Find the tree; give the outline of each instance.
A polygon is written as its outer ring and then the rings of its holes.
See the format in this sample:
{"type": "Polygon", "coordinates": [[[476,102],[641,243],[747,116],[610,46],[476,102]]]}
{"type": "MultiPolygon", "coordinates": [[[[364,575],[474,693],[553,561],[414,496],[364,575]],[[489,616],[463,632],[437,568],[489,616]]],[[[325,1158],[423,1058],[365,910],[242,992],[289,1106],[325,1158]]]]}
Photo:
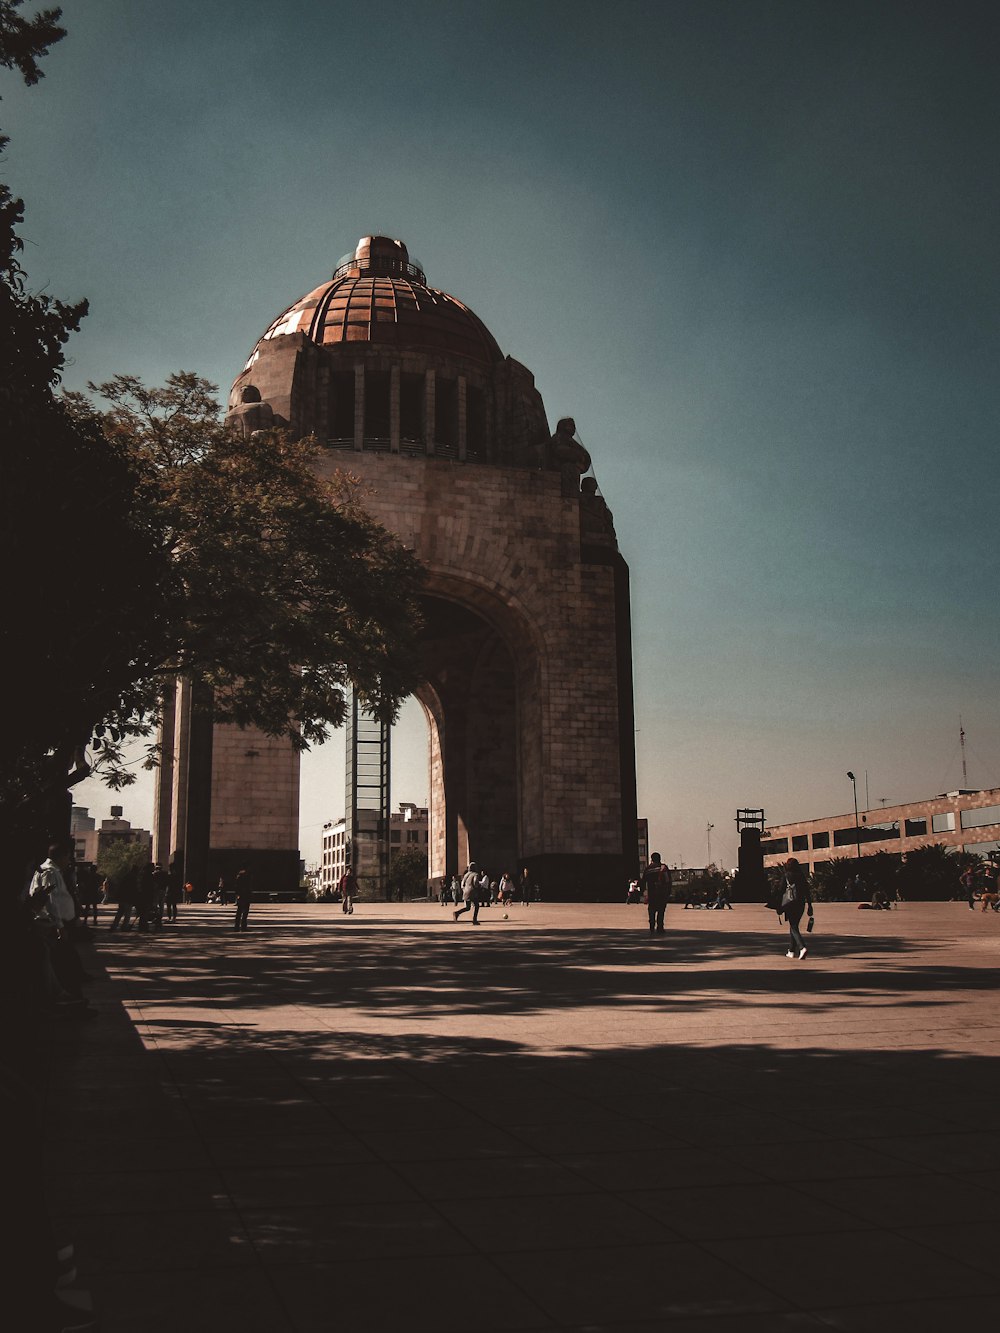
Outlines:
{"type": "Polygon", "coordinates": [[[404,901],[425,897],[427,893],[428,869],[428,860],[426,852],[415,846],[403,848],[393,857],[387,879],[388,899],[396,901],[404,901]]]}
{"type": "MultiPolygon", "coordinates": [[[[139,478],[133,509],[136,525],[157,544],[160,574],[154,598],[141,615],[141,656],[111,646],[101,665],[99,711],[105,734],[97,736],[105,767],[114,771],[120,757],[120,736],[142,734],[166,680],[178,674],[212,689],[214,718],[289,737],[300,749],[322,740],[345,719],[347,689],[354,688],[364,705],[390,721],[417,682],[416,663],[420,622],[417,600],[422,575],[418,561],[366,513],[356,483],[339,473],[329,482],[317,476],[318,445],[280,431],[258,431],[246,440],[223,423],[214,386],[194,374],[179,372],[156,390],[127,375],[91,388],[111,405],[96,420],[109,444],[126,456],[139,478]]],[[[84,423],[93,420],[90,407],[78,394],[67,396],[74,414],[84,423]]]]}
{"type": "MultiPolygon", "coordinates": [[[[0,182],[0,434],[4,482],[0,510],[0,559],[8,576],[4,610],[6,712],[0,734],[0,839],[18,872],[38,858],[51,834],[64,830],[69,807],[67,784],[87,771],[81,752],[87,729],[68,724],[75,705],[66,686],[66,652],[61,638],[72,617],[81,618],[81,595],[91,589],[110,547],[129,565],[134,585],[142,583],[144,562],[132,545],[129,509],[132,480],[127,460],[112,450],[98,430],[75,422],[56,396],[66,342],[87,311],[86,301],[69,304],[31,292],[19,259],[24,244],[16,231],[24,216],[24,203],[0,182]],[[85,521],[93,524],[97,537],[85,542],[85,521]]],[[[0,67],[18,70],[29,86],[42,78],[37,59],[65,34],[58,24],[59,10],[46,10],[29,20],[17,13],[21,0],[0,0],[0,67]]],[[[81,633],[71,648],[82,658],[89,656],[91,646],[81,633]]]]}
{"type": "Polygon", "coordinates": [[[946,901],[955,897],[960,891],[959,877],[968,864],[980,860],[939,843],[913,849],[908,852],[899,873],[899,884],[903,897],[908,901],[946,901]]]}
{"type": "MultiPolygon", "coordinates": [[[[17,577],[5,605],[7,714],[0,732],[0,835],[20,875],[69,819],[67,787],[96,766],[115,787],[135,780],[123,763],[122,745],[131,738],[152,736],[161,692],[178,673],[190,679],[198,697],[211,698],[216,719],[256,727],[306,748],[343,721],[348,684],[378,715],[390,719],[416,682],[419,569],[416,560],[365,513],[357,487],[347,477],[325,484],[315,474],[316,445],[266,431],[244,440],[224,426],[213,386],[191,373],[174,375],[162,389],[148,389],[134,377],[119,376],[96,389],[106,400],[103,412],[79,395],[56,396],[66,341],[86,313],[86,302],[70,305],[31,293],[18,261],[23,204],[0,185],[0,437],[5,443],[0,559],[17,577]]],[[[36,58],[63,35],[54,9],[26,21],[15,12],[20,0],[0,0],[0,65],[18,69],[29,84],[41,77],[36,58]]]]}
{"type": "Polygon", "coordinates": [[[149,850],[142,843],[119,839],[110,843],[102,849],[98,857],[96,869],[99,875],[109,880],[113,894],[117,894],[129,877],[150,861],[149,850]]]}

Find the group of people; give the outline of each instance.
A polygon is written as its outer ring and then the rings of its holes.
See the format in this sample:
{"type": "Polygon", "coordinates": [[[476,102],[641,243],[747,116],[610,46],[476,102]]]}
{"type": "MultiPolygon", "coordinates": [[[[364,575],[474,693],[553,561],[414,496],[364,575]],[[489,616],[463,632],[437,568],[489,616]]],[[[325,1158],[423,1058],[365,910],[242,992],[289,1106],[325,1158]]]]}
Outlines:
{"type": "MultiPolygon", "coordinates": [[[[790,942],[785,957],[804,959],[808,951],[800,929],[803,916],[808,915],[807,933],[813,929],[814,910],[812,897],[807,876],[796,858],[788,858],[772,885],[768,904],[788,926],[790,942]]],[[[672,883],[671,873],[658,852],[652,852],[649,863],[639,879],[630,885],[628,901],[645,900],[647,907],[649,933],[654,935],[664,933],[665,912],[670,898],[672,883]],[[639,896],[633,896],[636,888],[639,896]]],[[[722,890],[710,905],[714,907],[732,907],[727,890],[722,890]]]]}
{"type": "Polygon", "coordinates": [[[969,909],[974,911],[977,900],[981,905],[981,911],[1000,910],[1000,871],[994,863],[989,862],[984,865],[969,865],[960,876],[962,895],[966,898],[969,909]]]}
{"type": "Polygon", "coordinates": [[[157,863],[149,861],[122,877],[117,890],[117,908],[108,929],[126,931],[134,928],[143,933],[159,929],[165,922],[176,923],[183,890],[182,877],[179,868],[175,866],[167,870],[157,863]]]}
{"type": "Polygon", "coordinates": [[[461,878],[456,874],[444,877],[440,892],[441,905],[455,902],[454,920],[471,911],[473,924],[479,924],[479,908],[498,904],[504,906],[519,902],[526,906],[537,900],[537,885],[526,866],[517,878],[505,870],[498,879],[492,879],[486,869],[472,861],[461,878]]]}

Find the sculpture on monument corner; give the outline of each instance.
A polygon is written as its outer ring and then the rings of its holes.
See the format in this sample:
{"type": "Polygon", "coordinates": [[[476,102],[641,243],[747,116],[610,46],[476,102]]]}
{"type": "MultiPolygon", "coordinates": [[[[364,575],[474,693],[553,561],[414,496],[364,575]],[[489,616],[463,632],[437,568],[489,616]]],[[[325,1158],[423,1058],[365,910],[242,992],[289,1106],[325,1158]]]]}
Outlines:
{"type": "Polygon", "coordinates": [[[240,403],[229,412],[229,422],[245,440],[258,432],[270,430],[288,424],[275,414],[269,403],[262,400],[260,392],[253,384],[243,386],[240,396],[240,403]]]}
{"type": "Polygon", "coordinates": [[[615,538],[613,515],[602,496],[598,494],[597,481],[595,477],[584,477],[580,483],[581,532],[585,537],[598,536],[615,538]]]}
{"type": "Polygon", "coordinates": [[[575,496],[580,494],[580,478],[590,467],[591,459],[587,450],[574,438],[576,431],[575,421],[571,418],[563,418],[557,424],[555,434],[551,437],[549,450],[550,466],[559,471],[561,479],[561,495],[566,496],[575,496]]]}

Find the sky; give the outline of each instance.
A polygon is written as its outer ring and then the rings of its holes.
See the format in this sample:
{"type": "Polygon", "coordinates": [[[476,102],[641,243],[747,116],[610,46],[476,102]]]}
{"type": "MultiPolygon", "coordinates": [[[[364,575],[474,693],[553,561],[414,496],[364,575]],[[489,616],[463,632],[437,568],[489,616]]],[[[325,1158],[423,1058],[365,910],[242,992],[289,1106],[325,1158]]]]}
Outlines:
{"type": "MultiPolygon", "coordinates": [[[[736,809],[761,806],[770,824],[850,811],[854,771],[861,805],[921,799],[963,785],[958,721],[965,727],[967,786],[999,786],[996,449],[1000,342],[997,256],[1000,8],[990,3],[828,0],[543,0],[257,3],[253,0],[64,0],[65,38],[44,62],[45,79],[32,90],[0,70],[0,123],[11,138],[2,175],[26,201],[25,264],[35,289],[91,305],[63,378],[71,389],[127,371],[159,383],[175,369],[196,370],[227,390],[256,339],[278,312],[323,281],[364,233],[401,237],[437,286],[461,298],[534,375],[551,421],[574,416],[631,567],[639,808],[667,862],[688,865],[736,863],[736,809]]],[[[342,740],[332,741],[304,767],[302,854],[316,861],[322,822],[342,813],[342,740]]],[[[394,741],[393,800],[426,800],[426,727],[412,702],[394,741]]],[[[119,801],[134,824],[149,825],[152,789],[147,778],[118,797],[88,782],[78,798],[99,815],[119,801]]]]}

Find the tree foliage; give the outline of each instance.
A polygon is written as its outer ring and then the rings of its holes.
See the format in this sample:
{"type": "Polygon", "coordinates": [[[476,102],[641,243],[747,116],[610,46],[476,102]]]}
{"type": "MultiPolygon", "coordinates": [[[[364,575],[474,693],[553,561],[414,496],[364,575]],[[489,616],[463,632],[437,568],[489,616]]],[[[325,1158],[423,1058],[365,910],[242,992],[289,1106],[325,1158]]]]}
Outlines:
{"type": "Polygon", "coordinates": [[[392,859],[387,879],[388,897],[394,901],[403,902],[426,896],[428,891],[428,858],[426,852],[415,846],[402,848],[392,859]]]}
{"type": "MultiPolygon", "coordinates": [[[[315,446],[271,431],[243,440],[224,427],[213,386],[192,374],[175,374],[162,389],[149,389],[132,376],[120,376],[99,387],[106,403],[100,411],[78,395],[57,395],[66,342],[87,311],[86,301],[70,304],[31,291],[19,261],[24,204],[0,184],[0,422],[4,475],[0,513],[0,557],[14,584],[5,605],[5,683],[9,705],[0,736],[0,833],[20,869],[68,816],[67,784],[89,772],[87,745],[113,786],[132,781],[121,748],[130,737],[151,735],[161,691],[177,672],[214,692],[215,716],[310,745],[343,720],[348,683],[381,715],[390,718],[415,683],[418,565],[366,512],[351,479],[322,483],[314,473],[315,446]]],[[[18,0],[0,0],[0,66],[17,70],[29,85],[42,76],[37,61],[63,34],[55,8],[25,20],[18,0]]]]}
{"type": "Polygon", "coordinates": [[[127,880],[150,861],[149,850],[142,843],[119,839],[110,843],[102,849],[98,857],[96,869],[99,875],[109,880],[113,892],[117,893],[127,880]]]}
{"type": "MultiPolygon", "coordinates": [[[[214,386],[192,373],[178,373],[161,388],[149,389],[134,377],[121,376],[93,388],[109,405],[96,419],[111,447],[128,457],[139,479],[132,512],[138,529],[156,545],[160,561],[156,594],[142,617],[142,655],[103,669],[116,685],[102,701],[101,717],[123,735],[135,733],[138,718],[154,714],[156,695],[175,673],[212,688],[215,718],[288,737],[300,748],[321,741],[344,720],[347,690],[353,686],[365,704],[389,720],[417,682],[415,667],[420,622],[416,599],[422,573],[416,559],[365,512],[357,484],[342,474],[328,482],[317,475],[318,445],[280,431],[260,431],[245,439],[223,423],[214,386]]],[[[85,422],[91,408],[74,394],[71,409],[85,422]]],[[[100,743],[113,764],[116,741],[105,734],[100,743]]]]}

